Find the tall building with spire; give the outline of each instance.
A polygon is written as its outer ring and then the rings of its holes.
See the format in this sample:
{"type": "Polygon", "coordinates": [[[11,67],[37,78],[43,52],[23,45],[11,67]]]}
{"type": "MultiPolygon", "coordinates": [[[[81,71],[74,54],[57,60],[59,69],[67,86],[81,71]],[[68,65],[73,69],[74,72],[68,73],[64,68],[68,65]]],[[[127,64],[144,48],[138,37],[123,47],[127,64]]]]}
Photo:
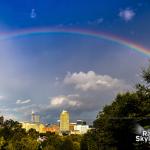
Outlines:
{"type": "Polygon", "coordinates": [[[36,123],[40,123],[40,116],[36,114],[32,111],[31,118],[31,122],[36,123]]]}
{"type": "Polygon", "coordinates": [[[68,111],[64,110],[63,110],[60,115],[60,131],[63,135],[63,133],[66,134],[64,133],[68,134],[69,132],[69,115],[68,111]]]}
{"type": "Polygon", "coordinates": [[[26,121],[28,122],[20,122],[22,123],[22,127],[26,129],[27,132],[29,129],[34,129],[40,133],[45,133],[46,132],[45,129],[45,125],[44,124],[40,122],[40,115],[37,114],[32,111],[31,116],[31,121],[30,122],[26,121]]]}

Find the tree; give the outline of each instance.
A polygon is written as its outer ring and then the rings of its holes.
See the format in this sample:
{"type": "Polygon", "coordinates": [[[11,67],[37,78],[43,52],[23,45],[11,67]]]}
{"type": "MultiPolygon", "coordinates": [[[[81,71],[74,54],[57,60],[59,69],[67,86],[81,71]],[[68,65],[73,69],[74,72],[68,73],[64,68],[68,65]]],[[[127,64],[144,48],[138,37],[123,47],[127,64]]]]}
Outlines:
{"type": "Polygon", "coordinates": [[[6,127],[12,130],[19,128],[23,127],[22,126],[19,122],[15,121],[14,122],[11,118],[10,120],[6,120],[3,125],[5,126],[3,127],[6,127]]]}
{"type": "Polygon", "coordinates": [[[80,150],[80,143],[75,141],[74,143],[73,141],[73,149],[76,150],[80,150]]]}
{"type": "Polygon", "coordinates": [[[3,149],[6,142],[4,138],[5,137],[0,137],[0,149],[3,149]]]}
{"type": "Polygon", "coordinates": [[[49,145],[47,145],[47,146],[42,149],[45,150],[57,150],[53,147],[55,146],[49,145]]]}
{"type": "Polygon", "coordinates": [[[38,150],[38,146],[39,144],[36,139],[32,139],[31,137],[24,137],[19,141],[20,140],[15,141],[13,140],[9,141],[9,143],[7,147],[5,148],[8,150],[38,150]]]}
{"type": "Polygon", "coordinates": [[[35,129],[31,128],[32,129],[29,129],[27,133],[28,135],[29,136],[33,138],[33,139],[37,139],[39,136],[39,131],[38,133],[35,129]]]}
{"type": "Polygon", "coordinates": [[[66,138],[65,139],[62,145],[62,150],[73,150],[74,148],[73,149],[73,144],[72,140],[68,137],[66,138]]]}
{"type": "Polygon", "coordinates": [[[79,146],[81,146],[81,150],[98,150],[98,146],[96,142],[96,137],[94,133],[94,131],[89,131],[87,134],[83,135],[83,137],[81,141],[81,145],[79,146]]]}
{"type": "Polygon", "coordinates": [[[20,123],[12,120],[6,120],[3,124],[3,125],[0,129],[0,136],[2,136],[4,138],[5,142],[5,146],[7,145],[10,140],[14,140],[15,141],[19,140],[23,137],[27,135],[25,129],[22,129],[22,127],[20,123]]]}
{"type": "MultiPolygon", "coordinates": [[[[102,109],[104,110],[98,113],[97,118],[94,122],[94,130],[86,134],[83,141],[85,142],[87,146],[85,150],[90,150],[89,145],[95,146],[96,145],[98,146],[98,150],[125,150],[129,149],[133,150],[142,149],[150,149],[150,145],[142,143],[137,143],[135,140],[135,125],[138,124],[145,128],[149,128],[150,122],[150,67],[148,67],[148,69],[143,70],[143,76],[142,76],[145,82],[144,84],[137,84],[136,86],[136,90],[133,92],[129,92],[122,94],[118,94],[110,106],[109,104],[102,109]]],[[[82,144],[81,142],[81,146],[82,148],[82,144]]],[[[94,147],[93,150],[95,149],[94,147]]]]}
{"type": "Polygon", "coordinates": [[[54,148],[57,150],[62,150],[63,137],[60,137],[59,135],[51,133],[46,133],[45,135],[47,138],[47,140],[43,142],[41,143],[43,144],[41,144],[43,148],[47,148],[47,147],[51,146],[51,149],[54,148]]]}

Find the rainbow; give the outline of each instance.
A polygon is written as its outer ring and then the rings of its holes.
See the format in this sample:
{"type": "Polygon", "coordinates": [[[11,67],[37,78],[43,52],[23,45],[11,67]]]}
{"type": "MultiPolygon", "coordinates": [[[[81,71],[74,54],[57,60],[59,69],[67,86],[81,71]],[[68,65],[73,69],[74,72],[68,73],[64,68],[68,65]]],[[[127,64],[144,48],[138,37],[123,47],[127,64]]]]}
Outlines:
{"type": "Polygon", "coordinates": [[[73,34],[84,36],[87,36],[102,39],[116,43],[120,45],[122,45],[130,49],[131,50],[138,52],[145,55],[146,56],[150,57],[150,49],[145,48],[142,46],[126,39],[110,34],[102,32],[96,31],[87,30],[83,29],[74,29],[66,28],[61,29],[57,28],[32,28],[34,29],[20,30],[14,32],[0,33],[0,40],[5,40],[20,37],[35,35],[48,34],[56,33],[73,34]]]}

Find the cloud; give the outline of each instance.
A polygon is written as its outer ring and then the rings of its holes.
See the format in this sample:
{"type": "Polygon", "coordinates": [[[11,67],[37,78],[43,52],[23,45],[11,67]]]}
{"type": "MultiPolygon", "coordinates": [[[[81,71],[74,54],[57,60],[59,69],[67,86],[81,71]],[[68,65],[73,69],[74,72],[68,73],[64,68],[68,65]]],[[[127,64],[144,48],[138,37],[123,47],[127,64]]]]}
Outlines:
{"type": "Polygon", "coordinates": [[[31,99],[23,100],[18,99],[16,102],[16,104],[26,104],[31,102],[31,99]]]}
{"type": "Polygon", "coordinates": [[[127,8],[125,9],[120,11],[119,14],[120,17],[127,22],[133,19],[133,18],[136,14],[135,13],[132,9],[127,8]]]}
{"type": "Polygon", "coordinates": [[[17,120],[17,118],[15,114],[14,113],[13,109],[5,106],[0,106],[0,112],[3,117],[4,115],[4,119],[7,120],[11,119],[16,120],[17,120]]]}
{"type": "Polygon", "coordinates": [[[79,95],[70,95],[64,96],[66,95],[61,95],[59,96],[53,97],[50,102],[50,106],[54,107],[69,106],[69,107],[80,106],[81,105],[81,101],[80,103],[78,97],[79,99],[79,95]]]}
{"type": "Polygon", "coordinates": [[[101,75],[97,74],[93,71],[89,71],[86,73],[82,72],[76,73],[77,72],[70,74],[72,73],[67,73],[67,74],[64,80],[64,83],[68,85],[74,85],[76,89],[79,89],[83,91],[96,90],[101,91],[109,89],[121,89],[128,88],[128,85],[125,84],[123,80],[120,80],[116,78],[112,78],[111,76],[107,75],[101,75]]]}
{"type": "Polygon", "coordinates": [[[1,95],[0,96],[0,100],[4,100],[6,97],[1,95]]]}
{"type": "Polygon", "coordinates": [[[88,23],[90,25],[97,25],[103,23],[104,19],[105,18],[99,18],[95,20],[89,20],[88,23]]]}
{"type": "Polygon", "coordinates": [[[13,120],[17,120],[17,118],[14,114],[8,113],[9,114],[4,114],[4,119],[7,120],[12,119],[13,120]]]}
{"type": "Polygon", "coordinates": [[[35,9],[32,9],[30,14],[30,18],[32,18],[32,19],[36,18],[37,14],[36,15],[35,9]]]}
{"type": "Polygon", "coordinates": [[[27,116],[27,115],[31,115],[32,111],[36,112],[40,111],[40,107],[36,104],[32,104],[28,105],[22,105],[19,107],[13,108],[13,111],[20,114],[27,116]]]}

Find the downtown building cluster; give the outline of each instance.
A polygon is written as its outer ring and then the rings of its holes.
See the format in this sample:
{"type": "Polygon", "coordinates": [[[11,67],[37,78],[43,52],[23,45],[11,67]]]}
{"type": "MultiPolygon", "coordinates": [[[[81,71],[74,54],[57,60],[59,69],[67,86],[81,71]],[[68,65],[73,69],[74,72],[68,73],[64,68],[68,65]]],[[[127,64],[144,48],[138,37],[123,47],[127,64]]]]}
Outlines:
{"type": "Polygon", "coordinates": [[[60,115],[60,119],[57,123],[53,124],[46,124],[46,125],[40,122],[40,117],[39,115],[32,112],[31,117],[31,121],[29,122],[21,122],[23,128],[27,129],[25,130],[27,131],[31,129],[34,129],[39,132],[42,133],[50,132],[55,133],[61,135],[79,134],[83,134],[87,133],[88,130],[90,130],[89,124],[88,126],[85,121],[81,120],[77,120],[76,122],[70,122],[70,116],[68,111],[64,110],[63,110],[60,115]]]}

